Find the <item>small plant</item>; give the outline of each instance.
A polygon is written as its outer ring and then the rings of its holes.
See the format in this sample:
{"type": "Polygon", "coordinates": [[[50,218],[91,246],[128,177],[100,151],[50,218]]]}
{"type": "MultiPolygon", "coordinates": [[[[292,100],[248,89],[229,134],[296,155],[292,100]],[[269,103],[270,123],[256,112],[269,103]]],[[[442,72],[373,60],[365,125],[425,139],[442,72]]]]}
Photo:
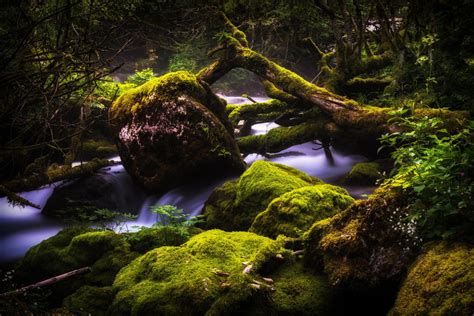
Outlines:
{"type": "Polygon", "coordinates": [[[57,213],[65,215],[66,222],[73,226],[90,226],[100,230],[113,230],[119,232],[126,230],[126,222],[136,219],[138,216],[128,213],[124,213],[112,211],[108,209],[98,209],[92,210],[88,207],[76,207],[74,208],[69,208],[57,213]],[[72,214],[74,214],[74,217],[66,217],[72,214]]]}
{"type": "Polygon", "coordinates": [[[474,126],[473,122],[456,134],[451,134],[441,125],[442,121],[437,118],[424,118],[416,121],[409,117],[399,117],[400,123],[407,128],[408,132],[385,135],[381,138],[381,142],[387,146],[396,148],[392,155],[395,162],[395,168],[391,178],[385,180],[389,185],[399,187],[410,192],[410,200],[411,210],[408,220],[415,220],[426,238],[431,238],[460,236],[473,231],[474,225],[474,186],[473,182],[474,174],[474,166],[471,161],[474,156],[474,126]]]}
{"type": "Polygon", "coordinates": [[[136,85],[134,86],[139,86],[153,78],[154,76],[153,70],[150,68],[145,68],[145,69],[138,71],[137,71],[132,75],[131,75],[127,78],[126,83],[136,85]]]}
{"type": "Polygon", "coordinates": [[[151,209],[152,212],[158,214],[158,219],[154,226],[168,226],[181,227],[186,228],[191,227],[200,222],[202,222],[202,215],[194,216],[189,216],[182,210],[173,205],[159,205],[157,206],[152,206],[151,209]]]}

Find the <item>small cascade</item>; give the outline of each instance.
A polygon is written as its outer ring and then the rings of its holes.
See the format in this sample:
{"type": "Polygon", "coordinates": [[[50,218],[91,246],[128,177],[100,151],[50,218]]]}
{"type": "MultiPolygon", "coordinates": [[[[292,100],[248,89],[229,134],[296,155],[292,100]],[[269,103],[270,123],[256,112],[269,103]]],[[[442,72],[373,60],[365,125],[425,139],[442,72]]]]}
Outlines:
{"type": "MultiPolygon", "coordinates": [[[[14,206],[9,203],[6,197],[0,199],[0,263],[12,261],[22,256],[28,249],[41,241],[54,235],[64,226],[56,220],[46,218],[41,214],[41,210],[28,206],[14,206]]],[[[19,193],[19,195],[42,208],[46,203],[53,192],[54,188],[60,184],[60,181],[51,185],[45,186],[37,190],[33,191],[19,193]]]]}
{"type": "MultiPolygon", "coordinates": [[[[157,220],[157,214],[150,212],[150,207],[157,205],[173,205],[180,209],[190,216],[197,216],[201,211],[205,202],[214,189],[227,180],[234,179],[239,175],[224,174],[218,179],[205,178],[195,179],[186,184],[173,189],[160,196],[148,195],[134,183],[121,164],[100,169],[94,176],[99,177],[101,181],[107,183],[106,196],[116,203],[117,207],[116,211],[123,211],[138,214],[138,219],[126,223],[127,229],[134,230],[134,226],[152,226],[157,220]]],[[[64,223],[44,216],[41,211],[31,207],[15,207],[10,205],[6,198],[0,198],[0,263],[14,260],[19,258],[31,247],[43,240],[55,234],[64,227],[64,223]]],[[[265,155],[251,154],[244,159],[248,165],[257,160],[265,160],[284,164],[298,169],[308,174],[319,178],[328,183],[339,184],[342,177],[347,174],[355,163],[365,161],[366,157],[359,155],[349,155],[330,147],[323,148],[311,142],[293,146],[279,152],[265,155]]],[[[53,193],[54,188],[62,183],[56,183],[30,192],[24,192],[20,195],[43,208],[53,193]]],[[[264,134],[273,128],[278,127],[276,122],[253,124],[250,135],[257,135],[264,134]]],[[[372,191],[375,187],[345,187],[354,197],[361,197],[372,191]]],[[[252,103],[249,99],[241,97],[224,97],[229,103],[240,104],[252,103]]],[[[253,97],[258,102],[268,101],[268,98],[253,97]]],[[[114,157],[110,160],[120,161],[120,157],[114,157]]],[[[75,166],[84,162],[75,162],[75,166]]],[[[74,183],[70,182],[62,185],[69,185],[74,183]]]]}

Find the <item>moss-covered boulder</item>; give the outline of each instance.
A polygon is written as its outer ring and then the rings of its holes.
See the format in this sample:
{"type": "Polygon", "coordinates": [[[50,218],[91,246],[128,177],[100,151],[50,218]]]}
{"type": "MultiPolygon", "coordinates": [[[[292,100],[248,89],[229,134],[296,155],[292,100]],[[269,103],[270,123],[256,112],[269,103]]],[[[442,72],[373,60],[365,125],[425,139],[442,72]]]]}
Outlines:
{"type": "Polygon", "coordinates": [[[162,247],[149,252],[135,260],[118,274],[114,283],[117,293],[110,311],[115,315],[185,315],[222,314],[243,305],[256,295],[266,292],[271,286],[263,286],[258,290],[254,281],[260,277],[256,273],[264,264],[283,251],[281,242],[246,232],[226,232],[219,230],[209,230],[193,237],[181,247],[162,247]],[[244,269],[249,273],[243,273],[244,269]]]}
{"type": "Polygon", "coordinates": [[[474,308],[474,248],[470,245],[457,243],[453,244],[443,243],[430,245],[417,260],[410,269],[408,274],[402,286],[390,315],[472,315],[474,308]]]}
{"type": "Polygon", "coordinates": [[[250,229],[252,232],[273,238],[275,238],[280,234],[290,237],[300,237],[303,233],[309,229],[314,222],[330,217],[348,207],[354,200],[345,189],[327,184],[318,184],[316,185],[299,188],[286,193],[275,199],[268,205],[267,209],[256,217],[250,229]]]}
{"type": "Polygon", "coordinates": [[[214,191],[206,202],[202,212],[205,219],[204,228],[217,228],[230,231],[233,230],[245,230],[249,229],[255,217],[261,212],[265,210],[270,202],[275,198],[285,193],[295,189],[320,183],[322,182],[296,169],[280,164],[262,161],[256,161],[250,167],[239,179],[225,183],[214,191]]]}
{"type": "Polygon", "coordinates": [[[113,103],[109,112],[113,132],[122,161],[127,171],[144,187],[153,191],[161,191],[174,186],[193,176],[205,173],[216,173],[223,170],[243,170],[244,165],[233,136],[233,130],[226,116],[224,103],[202,82],[189,72],[178,71],[153,79],[142,85],[126,92],[113,103]]]}
{"type": "Polygon", "coordinates": [[[383,177],[382,172],[382,167],[379,163],[375,162],[368,162],[366,163],[358,163],[354,165],[349,173],[344,179],[345,183],[353,184],[368,185],[374,185],[377,181],[383,177]]]}
{"type": "Polygon", "coordinates": [[[91,272],[84,275],[55,285],[52,289],[57,297],[63,297],[73,292],[85,284],[100,286],[112,285],[117,272],[139,255],[131,251],[129,245],[122,236],[111,231],[98,231],[82,228],[70,228],[61,231],[56,235],[44,241],[30,249],[20,263],[16,273],[24,283],[32,283],[80,268],[91,267],[91,272]]]}
{"type": "Polygon", "coordinates": [[[305,261],[309,265],[319,272],[323,267],[333,285],[349,289],[374,289],[380,286],[390,286],[399,282],[419,251],[420,238],[417,232],[415,223],[406,220],[409,211],[405,194],[397,188],[389,187],[380,187],[366,200],[356,201],[345,210],[328,219],[315,223],[305,235],[306,244],[305,261]]]}
{"type": "MultiPolygon", "coordinates": [[[[128,264],[139,255],[157,247],[173,245],[177,246],[189,240],[189,235],[183,233],[183,231],[173,227],[153,228],[144,229],[136,233],[118,234],[111,231],[99,231],[88,228],[71,227],[61,231],[56,235],[31,248],[20,262],[16,274],[23,283],[33,283],[83,267],[91,267],[91,272],[76,278],[69,279],[51,286],[55,300],[59,301],[66,296],[85,286],[96,287],[103,292],[102,287],[112,285],[118,271],[128,264]]],[[[83,289],[79,296],[88,295],[83,289]]],[[[95,311],[93,308],[87,311],[95,311]]],[[[107,300],[102,303],[107,304],[107,300]]],[[[71,306],[75,305],[71,302],[71,306]]]]}

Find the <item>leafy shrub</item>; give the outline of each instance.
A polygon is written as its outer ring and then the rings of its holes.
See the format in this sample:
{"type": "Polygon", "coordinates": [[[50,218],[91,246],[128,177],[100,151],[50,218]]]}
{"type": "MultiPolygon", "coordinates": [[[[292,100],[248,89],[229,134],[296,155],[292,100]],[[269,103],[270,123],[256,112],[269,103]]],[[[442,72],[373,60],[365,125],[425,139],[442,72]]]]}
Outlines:
{"type": "Polygon", "coordinates": [[[474,224],[474,186],[472,181],[474,176],[474,166],[472,162],[474,155],[474,122],[470,122],[467,127],[455,134],[451,134],[441,126],[442,121],[438,118],[425,118],[416,121],[411,118],[400,118],[402,126],[407,127],[408,132],[385,135],[381,138],[383,144],[396,148],[392,155],[395,162],[395,174],[387,181],[390,185],[411,191],[411,210],[409,219],[417,222],[424,236],[428,238],[434,238],[441,237],[445,238],[462,236],[473,232],[474,224]]]}
{"type": "Polygon", "coordinates": [[[180,209],[173,205],[160,205],[151,207],[151,212],[158,214],[158,221],[153,226],[168,226],[185,227],[189,227],[193,226],[199,222],[201,222],[201,215],[195,216],[189,216],[183,213],[184,211],[180,209]]]}
{"type": "Polygon", "coordinates": [[[145,69],[138,71],[137,71],[132,75],[131,75],[127,78],[126,83],[131,84],[138,86],[148,81],[154,77],[153,69],[149,68],[145,68],[145,69]]]}

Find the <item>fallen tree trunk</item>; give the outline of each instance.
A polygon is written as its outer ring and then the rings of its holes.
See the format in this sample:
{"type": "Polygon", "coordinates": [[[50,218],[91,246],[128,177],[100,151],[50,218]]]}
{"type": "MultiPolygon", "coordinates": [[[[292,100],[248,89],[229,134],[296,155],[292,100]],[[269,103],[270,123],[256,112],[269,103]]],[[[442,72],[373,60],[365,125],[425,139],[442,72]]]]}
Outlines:
{"type": "Polygon", "coordinates": [[[58,181],[74,179],[85,175],[89,175],[102,168],[112,165],[117,164],[118,162],[105,159],[95,159],[75,167],[65,166],[60,167],[38,174],[5,182],[1,186],[5,189],[0,191],[0,197],[6,196],[8,192],[21,192],[34,190],[44,185],[51,184],[58,181]]]}
{"type": "MultiPolygon", "coordinates": [[[[393,116],[393,109],[363,105],[353,100],[333,93],[307,81],[300,76],[268,59],[248,47],[245,35],[234,26],[223,14],[218,14],[228,32],[226,36],[222,37],[218,51],[222,52],[219,59],[198,73],[200,79],[209,83],[213,83],[224,74],[234,68],[244,68],[257,74],[267,85],[267,90],[277,93],[281,90],[281,99],[285,99],[289,96],[293,96],[295,102],[291,105],[300,106],[311,105],[320,111],[319,118],[327,122],[324,128],[325,137],[334,139],[338,141],[343,141],[358,147],[365,145],[370,153],[374,153],[378,147],[378,138],[385,133],[404,132],[403,127],[392,120],[393,116]]],[[[458,130],[468,117],[468,112],[457,112],[441,109],[424,109],[413,110],[413,117],[438,117],[443,119],[445,127],[451,131],[458,130]]]]}
{"type": "Polygon", "coordinates": [[[272,129],[263,135],[258,135],[241,137],[237,140],[241,153],[245,154],[254,153],[258,153],[262,154],[269,153],[275,153],[295,145],[318,139],[324,138],[326,134],[325,127],[326,121],[318,121],[320,122],[305,123],[289,127],[281,127],[272,129]]]}

